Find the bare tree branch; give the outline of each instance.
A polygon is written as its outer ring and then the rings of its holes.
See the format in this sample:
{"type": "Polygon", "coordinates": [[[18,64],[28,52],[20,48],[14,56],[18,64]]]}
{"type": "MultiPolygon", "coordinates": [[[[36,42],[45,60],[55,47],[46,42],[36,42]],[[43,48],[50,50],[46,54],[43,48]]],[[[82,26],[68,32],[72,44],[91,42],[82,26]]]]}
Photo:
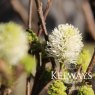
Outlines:
{"type": "Polygon", "coordinates": [[[30,95],[30,91],[31,93],[30,89],[31,85],[30,80],[32,80],[27,78],[26,83],[26,95],[30,95]]]}
{"type": "Polygon", "coordinates": [[[42,8],[42,4],[41,0],[35,0],[37,8],[40,21],[42,25],[43,31],[46,37],[48,34],[45,23],[43,12],[42,8]]]}
{"type": "Polygon", "coordinates": [[[52,0],[48,0],[46,8],[44,14],[44,19],[46,20],[48,14],[51,6],[52,4],[52,0]]]}
{"type": "MultiPolygon", "coordinates": [[[[45,22],[48,15],[50,8],[52,4],[52,0],[48,0],[46,8],[44,14],[44,18],[45,22]]],[[[38,35],[42,35],[41,34],[43,30],[41,26],[40,27],[38,34],[38,35]]]]}
{"type": "Polygon", "coordinates": [[[94,48],[94,53],[92,57],[91,61],[86,72],[91,72],[93,68],[93,67],[95,64],[95,50],[94,48]]]}
{"type": "Polygon", "coordinates": [[[42,8],[42,4],[41,0],[35,0],[38,12],[38,16],[40,21],[39,22],[39,30],[42,28],[46,42],[48,39],[48,34],[45,23],[43,12],[42,8]]]}
{"type": "Polygon", "coordinates": [[[29,3],[29,11],[28,24],[28,28],[31,29],[32,27],[32,9],[33,5],[32,7],[33,3],[32,0],[30,0],[29,3]]]}
{"type": "Polygon", "coordinates": [[[86,18],[86,21],[88,25],[89,31],[94,39],[95,41],[95,23],[92,11],[91,10],[90,4],[89,4],[88,0],[84,0],[83,4],[82,8],[83,7],[84,14],[86,18]]]}
{"type": "Polygon", "coordinates": [[[20,2],[19,0],[10,0],[11,4],[13,8],[20,16],[25,24],[26,25],[27,25],[28,17],[28,13],[26,9],[24,7],[20,2]]]}

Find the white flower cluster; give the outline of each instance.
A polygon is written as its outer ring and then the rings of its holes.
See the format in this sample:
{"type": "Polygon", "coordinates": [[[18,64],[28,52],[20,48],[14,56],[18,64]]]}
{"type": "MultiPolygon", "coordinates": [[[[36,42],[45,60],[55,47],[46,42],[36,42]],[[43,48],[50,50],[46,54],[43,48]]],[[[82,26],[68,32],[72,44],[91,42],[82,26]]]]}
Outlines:
{"type": "Polygon", "coordinates": [[[46,51],[47,51],[49,56],[52,56],[56,58],[61,63],[68,64],[72,63],[76,63],[78,57],[80,52],[81,52],[83,45],[82,39],[82,35],[81,35],[79,30],[73,26],[68,24],[61,24],[63,25],[59,25],[57,29],[56,27],[53,32],[49,35],[49,42],[47,42],[47,46],[46,51]]]}
{"type": "Polygon", "coordinates": [[[9,63],[13,65],[17,64],[20,59],[27,53],[28,49],[28,44],[26,35],[24,31],[21,26],[16,24],[12,22],[4,24],[2,24],[0,26],[0,59],[2,59],[9,63]]]}

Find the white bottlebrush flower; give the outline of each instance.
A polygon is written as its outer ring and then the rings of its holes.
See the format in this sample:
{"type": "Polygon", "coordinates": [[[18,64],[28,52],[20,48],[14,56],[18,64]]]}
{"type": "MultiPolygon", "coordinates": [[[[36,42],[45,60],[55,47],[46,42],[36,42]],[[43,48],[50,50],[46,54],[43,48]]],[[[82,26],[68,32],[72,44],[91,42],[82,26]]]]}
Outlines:
{"type": "Polygon", "coordinates": [[[47,46],[46,51],[47,51],[49,56],[52,56],[56,58],[61,63],[67,63],[65,64],[69,63],[67,64],[73,63],[75,64],[79,55],[79,53],[80,53],[83,46],[82,37],[82,35],[81,35],[79,30],[72,25],[66,24],[61,24],[63,25],[59,25],[57,29],[56,27],[49,36],[49,41],[47,42],[47,46]]]}
{"type": "Polygon", "coordinates": [[[0,58],[13,65],[17,64],[23,56],[27,53],[28,49],[28,44],[26,35],[22,27],[19,25],[12,22],[11,22],[4,24],[0,24],[0,58]]]}

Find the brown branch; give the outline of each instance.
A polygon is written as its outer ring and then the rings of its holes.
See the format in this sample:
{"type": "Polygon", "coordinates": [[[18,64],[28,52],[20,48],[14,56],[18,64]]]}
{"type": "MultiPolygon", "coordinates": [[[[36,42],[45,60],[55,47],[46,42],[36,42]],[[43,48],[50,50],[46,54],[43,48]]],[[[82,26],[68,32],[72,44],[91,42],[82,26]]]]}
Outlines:
{"type": "Polygon", "coordinates": [[[30,0],[29,3],[29,11],[28,24],[28,29],[31,29],[32,27],[32,8],[33,4],[32,0],[30,0]]]}
{"type": "Polygon", "coordinates": [[[80,65],[78,69],[77,73],[81,72],[82,68],[82,65],[80,65]]]}
{"type": "MultiPolygon", "coordinates": [[[[52,0],[48,0],[46,8],[44,14],[44,18],[45,22],[48,15],[50,8],[52,4],[52,0]]],[[[43,30],[41,26],[40,27],[40,31],[39,29],[38,35],[42,35],[41,34],[43,30]]]]}
{"type": "MultiPolygon", "coordinates": [[[[29,7],[28,20],[28,29],[32,29],[32,9],[33,5],[32,7],[33,3],[33,0],[29,0],[29,7]]],[[[30,95],[31,91],[30,92],[31,82],[30,84],[31,78],[31,74],[27,77],[26,84],[26,95],[30,95]]]]}
{"type": "Polygon", "coordinates": [[[30,88],[31,82],[30,84],[30,79],[27,79],[26,82],[26,95],[30,95],[30,91],[31,93],[30,88]]]}
{"type": "Polygon", "coordinates": [[[84,0],[82,8],[83,8],[84,13],[86,20],[89,30],[89,31],[95,41],[95,23],[92,11],[89,3],[88,0],[84,0]]]}
{"type": "Polygon", "coordinates": [[[46,95],[47,92],[50,85],[54,80],[51,80],[41,91],[39,94],[40,95],[46,95]]]}
{"type": "Polygon", "coordinates": [[[93,68],[93,67],[95,64],[95,50],[94,48],[94,52],[90,63],[88,67],[86,72],[91,72],[93,68]]]}
{"type": "Polygon", "coordinates": [[[46,37],[48,35],[45,23],[44,18],[42,7],[42,4],[41,0],[35,0],[37,8],[40,21],[42,25],[43,31],[46,37]]]}
{"type": "Polygon", "coordinates": [[[25,24],[26,26],[27,24],[28,18],[28,14],[26,9],[24,7],[20,2],[19,0],[10,0],[11,4],[13,8],[20,16],[25,24]]]}
{"type": "Polygon", "coordinates": [[[48,0],[46,8],[44,14],[44,19],[46,20],[48,14],[51,6],[52,4],[52,0],[48,0]]]}

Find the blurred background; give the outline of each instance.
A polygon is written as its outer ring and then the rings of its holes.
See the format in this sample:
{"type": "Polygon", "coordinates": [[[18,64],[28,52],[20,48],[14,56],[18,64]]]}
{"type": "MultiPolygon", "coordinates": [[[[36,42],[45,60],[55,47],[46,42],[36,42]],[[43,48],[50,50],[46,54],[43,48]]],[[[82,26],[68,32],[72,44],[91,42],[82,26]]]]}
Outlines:
{"type": "MultiPolygon", "coordinates": [[[[84,44],[85,42],[85,47],[89,49],[92,55],[95,45],[95,0],[53,0],[51,8],[48,16],[46,22],[46,26],[49,33],[52,32],[53,29],[60,24],[67,23],[71,24],[77,27],[78,27],[81,32],[83,36],[84,44]]],[[[27,29],[28,19],[29,1],[30,0],[0,0],[0,23],[4,23],[8,22],[13,21],[20,24],[26,29],[27,29]]],[[[15,89],[13,95],[25,95],[25,75],[22,75],[20,79],[18,80],[19,84],[15,89]],[[19,82],[22,81],[23,79],[23,82],[19,82]],[[20,87],[20,91],[19,89],[20,87]]],[[[34,0],[33,1],[32,19],[32,28],[34,32],[37,32],[38,28],[38,19],[37,12],[34,0]]],[[[43,11],[45,7],[46,6],[47,0],[43,0],[43,11]]]]}
{"type": "MultiPolygon", "coordinates": [[[[49,14],[46,21],[46,24],[48,32],[51,32],[54,28],[55,27],[59,25],[60,24],[67,23],[72,24],[77,27],[79,28],[79,29],[82,33],[84,37],[85,42],[86,41],[90,41],[90,42],[94,41],[93,36],[91,34],[95,29],[95,0],[53,0],[52,6],[50,10],[49,14]],[[92,27],[93,25],[94,27],[94,28],[92,27]]],[[[16,22],[22,24],[26,29],[27,27],[28,17],[29,1],[30,0],[0,0],[0,23],[3,22],[15,21],[16,22]]],[[[38,22],[37,11],[36,9],[34,0],[33,0],[33,4],[32,21],[32,28],[36,33],[37,31],[37,24],[38,22]]],[[[43,0],[43,11],[46,4],[47,0],[43,0]]]]}

